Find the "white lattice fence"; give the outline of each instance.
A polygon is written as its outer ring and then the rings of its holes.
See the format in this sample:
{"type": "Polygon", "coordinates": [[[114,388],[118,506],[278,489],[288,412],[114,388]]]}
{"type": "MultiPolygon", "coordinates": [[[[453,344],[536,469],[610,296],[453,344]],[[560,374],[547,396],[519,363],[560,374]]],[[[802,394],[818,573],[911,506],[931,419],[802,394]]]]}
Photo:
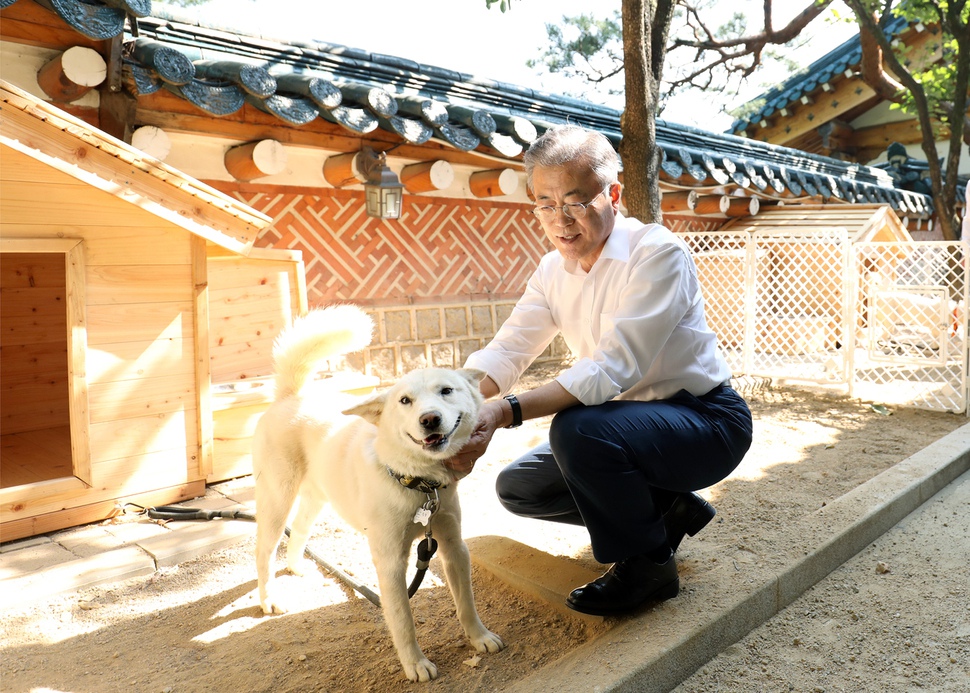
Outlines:
{"type": "Polygon", "coordinates": [[[962,243],[926,242],[892,243],[853,243],[845,229],[823,228],[794,230],[776,229],[748,232],[718,232],[681,234],[694,254],[704,294],[709,322],[721,341],[736,376],[744,375],[845,385],[849,393],[882,402],[957,412],[967,411],[967,245],[962,243]]]}
{"type": "Polygon", "coordinates": [[[967,244],[925,241],[910,244],[886,243],[856,244],[853,248],[853,276],[855,281],[856,347],[852,353],[853,391],[860,396],[871,398],[877,393],[894,392],[896,398],[922,408],[963,412],[967,407],[968,328],[967,321],[968,290],[967,285],[967,244]]]}

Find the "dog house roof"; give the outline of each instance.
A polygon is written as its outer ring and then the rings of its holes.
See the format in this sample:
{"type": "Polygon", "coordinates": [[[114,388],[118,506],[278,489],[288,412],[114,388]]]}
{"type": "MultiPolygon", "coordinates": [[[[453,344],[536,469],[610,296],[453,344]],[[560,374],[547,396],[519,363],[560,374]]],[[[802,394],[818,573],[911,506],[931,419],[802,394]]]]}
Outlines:
{"type": "Polygon", "coordinates": [[[132,204],[139,206],[217,245],[241,254],[247,253],[257,232],[272,222],[271,218],[112,137],[84,122],[0,79],[0,142],[132,204]],[[37,136],[38,131],[46,131],[44,136],[37,136]]]}

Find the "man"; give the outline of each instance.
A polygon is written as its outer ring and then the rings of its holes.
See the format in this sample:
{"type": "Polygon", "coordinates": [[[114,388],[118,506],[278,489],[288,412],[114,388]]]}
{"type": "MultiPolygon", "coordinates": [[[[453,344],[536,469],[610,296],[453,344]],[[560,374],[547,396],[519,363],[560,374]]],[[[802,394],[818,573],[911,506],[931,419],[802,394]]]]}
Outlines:
{"type": "Polygon", "coordinates": [[[644,225],[619,213],[619,159],[606,137],[577,127],[565,126],[548,130],[524,155],[528,182],[537,203],[534,212],[555,251],[543,257],[520,301],[492,341],[465,362],[488,373],[480,387],[487,400],[473,441],[450,464],[457,473],[468,473],[498,428],[516,427],[524,420],[554,414],[548,441],[501,471],[496,483],[502,505],[518,515],[586,526],[596,561],[614,564],[602,577],[571,592],[566,605],[580,612],[602,615],[626,613],[645,603],[677,596],[679,585],[673,554],[685,534],[695,535],[716,513],[695,491],[722,480],[737,466],[751,443],[751,417],[745,401],[729,386],[731,373],[706,323],[695,266],[684,243],[659,224],[644,225]],[[508,394],[522,373],[560,332],[577,359],[553,381],[527,392],[508,394]]]}

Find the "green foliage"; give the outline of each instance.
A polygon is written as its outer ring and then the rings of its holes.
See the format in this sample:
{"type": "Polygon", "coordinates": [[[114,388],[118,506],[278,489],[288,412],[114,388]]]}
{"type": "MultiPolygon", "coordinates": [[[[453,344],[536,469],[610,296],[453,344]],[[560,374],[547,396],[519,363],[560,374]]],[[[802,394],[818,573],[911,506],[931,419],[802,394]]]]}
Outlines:
{"type": "MultiPolygon", "coordinates": [[[[939,61],[920,69],[911,68],[913,62],[906,47],[901,44],[893,49],[901,64],[908,68],[912,76],[923,88],[933,117],[944,123],[949,123],[950,114],[946,104],[952,103],[956,87],[956,69],[959,46],[954,36],[941,31],[938,43],[929,46],[930,50],[939,49],[942,57],[939,61]]],[[[949,0],[903,0],[893,11],[893,15],[907,19],[912,23],[920,22],[926,25],[938,24],[941,14],[946,12],[950,4],[949,0]]],[[[917,114],[912,92],[906,91],[901,94],[901,101],[891,107],[912,114],[917,114]]],[[[970,4],[963,0],[962,23],[965,29],[970,18],[970,4]]]]}
{"type": "Polygon", "coordinates": [[[506,11],[511,9],[511,4],[512,0],[485,0],[486,8],[490,10],[493,5],[498,4],[502,13],[505,13],[506,11]]]}
{"type": "Polygon", "coordinates": [[[734,38],[744,36],[747,29],[747,18],[743,13],[735,12],[731,18],[715,30],[715,38],[722,39],[734,38]]]}
{"type": "Polygon", "coordinates": [[[560,73],[569,77],[578,77],[587,82],[602,83],[621,72],[623,67],[622,22],[620,11],[615,11],[612,17],[598,19],[591,14],[562,18],[562,25],[545,24],[549,43],[539,58],[526,61],[531,68],[541,67],[552,73],[560,73]]]}

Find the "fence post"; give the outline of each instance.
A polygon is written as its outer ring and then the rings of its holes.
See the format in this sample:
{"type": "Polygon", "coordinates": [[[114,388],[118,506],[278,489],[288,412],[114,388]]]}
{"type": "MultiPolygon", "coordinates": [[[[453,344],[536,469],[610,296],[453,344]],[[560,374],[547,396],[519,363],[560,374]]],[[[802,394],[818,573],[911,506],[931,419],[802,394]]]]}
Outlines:
{"type": "Polygon", "coordinates": [[[755,233],[749,233],[745,242],[745,290],[744,294],[745,308],[744,312],[745,318],[742,361],[744,374],[749,374],[753,372],[754,357],[753,353],[756,341],[755,332],[757,304],[757,237],[755,233]]]}

